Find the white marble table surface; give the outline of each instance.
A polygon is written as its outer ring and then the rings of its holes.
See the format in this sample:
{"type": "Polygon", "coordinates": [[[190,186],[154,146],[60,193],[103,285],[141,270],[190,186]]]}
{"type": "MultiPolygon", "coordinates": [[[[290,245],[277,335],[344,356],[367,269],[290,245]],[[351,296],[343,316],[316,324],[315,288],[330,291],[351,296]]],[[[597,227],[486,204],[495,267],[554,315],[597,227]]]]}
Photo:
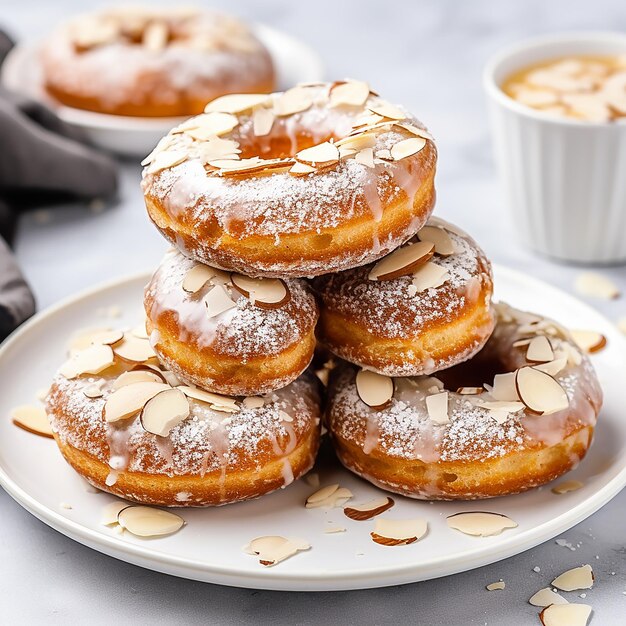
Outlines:
{"type": "MultiPolygon", "coordinates": [[[[598,580],[586,598],[594,607],[593,625],[622,624],[626,613],[626,535],[624,531],[625,492],[595,515],[562,536],[579,547],[575,552],[551,542],[492,566],[438,580],[379,590],[318,594],[266,592],[226,588],[178,579],[122,563],[77,544],[45,526],[0,491],[0,623],[31,624],[189,623],[232,624],[254,623],[301,624],[350,622],[360,624],[407,623],[428,625],[537,624],[537,610],[525,602],[556,573],[585,562],[592,563],[598,580]],[[486,593],[484,585],[502,578],[508,583],[505,591],[486,593]]],[[[618,0],[519,0],[515,2],[434,0],[373,2],[317,0],[308,3],[283,0],[232,2],[221,0],[212,4],[289,32],[314,46],[324,59],[329,77],[359,77],[370,81],[388,99],[405,104],[424,119],[438,139],[439,157],[437,213],[471,231],[494,261],[515,267],[570,291],[579,268],[555,264],[519,246],[496,178],[481,85],[481,69],[486,59],[503,45],[529,35],[566,30],[626,29],[626,4],[618,0]]],[[[155,266],[166,246],[146,218],[138,186],[140,167],[132,161],[120,164],[122,182],[119,202],[96,214],[74,206],[51,213],[36,212],[23,220],[17,243],[17,255],[37,295],[40,309],[97,282],[155,266]]],[[[19,2],[0,1],[0,24],[22,39],[40,36],[59,19],[98,3],[85,0],[27,0],[19,2]]],[[[613,319],[626,315],[625,299],[591,303],[613,319]]],[[[616,267],[603,270],[626,290],[626,270],[616,267]]]]}

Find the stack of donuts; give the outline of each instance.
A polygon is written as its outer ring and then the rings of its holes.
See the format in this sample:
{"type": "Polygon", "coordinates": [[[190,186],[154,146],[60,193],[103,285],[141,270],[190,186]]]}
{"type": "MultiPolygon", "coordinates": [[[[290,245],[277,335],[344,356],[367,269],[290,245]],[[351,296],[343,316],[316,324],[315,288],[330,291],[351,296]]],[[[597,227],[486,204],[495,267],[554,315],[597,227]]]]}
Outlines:
{"type": "Polygon", "coordinates": [[[255,497],[284,486],[308,471],[315,461],[323,417],[339,459],[350,470],[386,490],[421,499],[475,499],[520,492],[558,477],[577,463],[589,447],[602,396],[591,364],[562,326],[541,316],[493,303],[490,261],[472,238],[456,226],[432,217],[437,150],[432,136],[407,109],[388,103],[363,82],[350,80],[326,84],[304,84],[281,93],[226,95],[209,102],[203,113],[172,129],[145,160],[142,186],[150,219],[172,245],[145,290],[146,330],[89,339],[87,350],[75,351],[56,378],[47,402],[55,437],[68,461],[96,486],[134,501],[180,506],[214,505],[255,497]]]}

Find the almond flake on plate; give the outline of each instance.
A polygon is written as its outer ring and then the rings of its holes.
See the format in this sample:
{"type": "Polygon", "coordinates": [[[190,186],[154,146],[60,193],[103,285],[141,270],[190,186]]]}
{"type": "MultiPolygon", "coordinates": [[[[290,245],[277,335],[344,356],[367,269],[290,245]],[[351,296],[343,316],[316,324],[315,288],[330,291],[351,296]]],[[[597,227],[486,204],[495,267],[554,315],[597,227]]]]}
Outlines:
{"type": "Polygon", "coordinates": [[[505,515],[496,513],[480,512],[465,512],[452,515],[447,517],[447,523],[449,527],[468,535],[484,537],[497,535],[509,528],[515,528],[519,525],[505,515]]]}
{"type": "Polygon", "coordinates": [[[270,101],[271,96],[267,94],[229,94],[217,98],[208,103],[204,109],[205,113],[209,113],[216,112],[232,114],[242,113],[250,110],[257,106],[262,105],[270,101]]]}
{"type": "Polygon", "coordinates": [[[551,585],[563,591],[573,591],[583,589],[589,589],[593,586],[594,580],[593,570],[589,564],[584,564],[586,565],[571,569],[563,573],[553,580],[551,585]]]}
{"type": "Polygon", "coordinates": [[[206,295],[204,298],[204,302],[208,313],[209,318],[215,317],[237,306],[236,303],[231,299],[226,289],[221,285],[215,285],[206,295]]]}
{"type": "Polygon", "coordinates": [[[448,406],[448,391],[442,392],[427,396],[425,400],[426,405],[429,418],[435,423],[439,425],[443,425],[449,423],[448,406]]]}
{"type": "Polygon", "coordinates": [[[352,106],[363,106],[368,98],[370,93],[370,87],[366,82],[353,80],[349,80],[345,82],[335,83],[330,90],[330,106],[331,108],[343,105],[352,106]]]}
{"type": "Polygon", "coordinates": [[[139,382],[124,386],[112,392],[107,398],[103,408],[103,416],[108,423],[112,423],[122,419],[128,418],[137,414],[150,399],[163,390],[170,389],[169,385],[157,382],[139,382]]]}
{"type": "Polygon", "coordinates": [[[601,274],[593,272],[583,272],[577,278],[575,282],[575,287],[578,292],[586,296],[607,299],[614,299],[620,296],[620,292],[618,288],[611,279],[601,274]]]}
{"type": "Polygon", "coordinates": [[[169,535],[178,531],[185,523],[181,517],[171,512],[146,506],[137,506],[131,505],[120,510],[117,517],[118,523],[123,529],[139,537],[153,537],[169,535]]]}
{"type": "Polygon", "coordinates": [[[260,564],[267,566],[272,566],[294,555],[300,551],[305,551],[311,548],[309,543],[301,539],[290,539],[280,536],[264,536],[253,539],[248,545],[243,548],[244,552],[253,555],[258,556],[260,564]]]}
{"type": "Polygon", "coordinates": [[[583,487],[585,485],[581,481],[575,480],[567,480],[558,484],[551,489],[552,492],[559,495],[575,491],[583,487]]]}
{"type": "Polygon", "coordinates": [[[284,281],[278,278],[252,278],[241,274],[233,273],[231,276],[231,281],[236,290],[250,300],[252,304],[265,309],[277,309],[286,304],[291,300],[291,294],[284,281]]]}
{"type": "Polygon", "coordinates": [[[374,531],[370,533],[372,540],[376,543],[387,546],[392,546],[407,545],[416,542],[426,534],[428,527],[426,520],[422,519],[395,520],[384,518],[376,518],[374,531]]]}
{"type": "Polygon", "coordinates": [[[390,148],[390,154],[393,160],[398,161],[411,156],[422,150],[426,144],[426,140],[420,137],[415,137],[399,141],[390,148]]]}
{"type": "Polygon", "coordinates": [[[114,360],[114,354],[112,349],[109,345],[93,344],[85,349],[73,353],[69,360],[60,368],[60,373],[68,379],[73,379],[83,374],[97,374],[113,364],[114,360]]]}
{"type": "Polygon", "coordinates": [[[586,626],[592,611],[591,605],[571,603],[573,604],[554,604],[547,607],[540,613],[540,619],[543,626],[586,626]]]}
{"type": "Polygon", "coordinates": [[[446,269],[432,262],[428,261],[419,268],[413,275],[412,285],[416,288],[418,293],[431,288],[436,288],[444,284],[448,280],[449,275],[446,269]]]}
{"type": "Polygon", "coordinates": [[[540,590],[533,595],[528,601],[531,605],[541,607],[546,607],[553,604],[568,604],[568,601],[550,588],[547,587],[540,590]]]}
{"type": "Polygon", "coordinates": [[[332,484],[321,488],[308,497],[305,504],[305,508],[331,508],[343,506],[353,495],[348,489],[340,487],[339,484],[332,484]]]}
{"type": "Polygon", "coordinates": [[[222,412],[235,413],[239,411],[240,409],[236,402],[235,398],[206,391],[196,387],[182,385],[176,388],[181,390],[186,396],[209,404],[212,409],[222,412]]]}
{"type": "Polygon", "coordinates": [[[186,395],[178,388],[171,388],[159,392],[147,401],[140,414],[140,419],[142,426],[147,432],[163,437],[167,437],[172,429],[186,419],[190,413],[190,407],[186,395]]]}
{"type": "Polygon", "coordinates": [[[45,411],[43,407],[34,405],[20,405],[11,410],[10,416],[14,425],[33,434],[49,438],[54,436],[45,411]]]}
{"type": "Polygon", "coordinates": [[[489,591],[498,590],[502,590],[506,588],[505,582],[501,580],[501,581],[494,582],[487,585],[486,584],[486,589],[489,591]]]}
{"type": "Polygon", "coordinates": [[[546,415],[567,409],[569,405],[568,395],[558,381],[547,373],[530,366],[526,366],[517,370],[515,379],[518,395],[526,407],[535,413],[546,415]]]}
{"type": "Polygon", "coordinates": [[[347,528],[336,525],[332,525],[334,526],[329,526],[324,529],[324,533],[327,534],[334,534],[341,533],[346,531],[346,529],[347,528]]]}
{"type": "Polygon", "coordinates": [[[118,524],[118,516],[121,510],[130,506],[129,502],[117,500],[119,501],[114,501],[107,504],[103,507],[101,515],[101,525],[110,526],[118,524]]]}
{"type": "Polygon", "coordinates": [[[552,361],[554,358],[554,354],[551,343],[547,337],[543,335],[537,335],[539,336],[533,337],[528,345],[526,356],[527,361],[537,363],[543,363],[552,361]]]}
{"type": "Polygon", "coordinates": [[[419,243],[405,245],[399,248],[376,263],[368,274],[368,279],[377,281],[392,280],[405,275],[411,274],[424,265],[434,254],[435,245],[431,242],[417,242],[419,243]]]}
{"type": "Polygon", "coordinates": [[[386,407],[390,404],[394,391],[394,383],[392,378],[369,370],[362,369],[357,373],[355,382],[358,395],[361,400],[368,406],[374,409],[380,410],[386,407]]]}
{"type": "Polygon", "coordinates": [[[607,344],[607,340],[605,336],[599,332],[587,330],[576,330],[574,329],[570,331],[576,344],[586,353],[594,353],[603,349],[607,344]]]}
{"type": "Polygon", "coordinates": [[[393,507],[395,503],[391,497],[384,497],[382,498],[375,499],[361,505],[352,505],[344,507],[343,513],[349,518],[356,521],[365,521],[369,520],[393,507]]]}
{"type": "Polygon", "coordinates": [[[253,134],[258,137],[263,136],[267,136],[271,131],[275,118],[273,112],[269,109],[262,107],[254,109],[252,116],[253,126],[253,134]]]}
{"type": "Polygon", "coordinates": [[[433,242],[435,253],[443,256],[448,256],[454,254],[456,250],[454,243],[445,229],[441,227],[426,225],[416,234],[421,241],[433,242]]]}

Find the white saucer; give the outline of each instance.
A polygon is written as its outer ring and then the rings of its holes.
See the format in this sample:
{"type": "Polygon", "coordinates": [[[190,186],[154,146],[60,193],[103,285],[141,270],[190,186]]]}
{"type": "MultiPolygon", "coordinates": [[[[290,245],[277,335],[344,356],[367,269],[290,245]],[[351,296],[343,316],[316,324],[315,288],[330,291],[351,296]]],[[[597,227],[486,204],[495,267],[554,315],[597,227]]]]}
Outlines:
{"type": "MultiPolygon", "coordinates": [[[[581,490],[557,496],[547,486],[521,495],[474,503],[425,503],[397,497],[395,507],[385,515],[396,519],[423,517],[429,521],[429,535],[413,545],[394,547],[377,546],[369,537],[374,523],[348,520],[339,509],[305,509],[302,502],[315,490],[302,480],[282,491],[254,501],[214,509],[180,510],[188,525],[172,536],[149,540],[118,534],[99,523],[103,506],[114,499],[111,495],[89,493],[84,482],[66,465],[52,440],[37,437],[14,426],[7,417],[12,406],[34,401],[36,390],[47,385],[64,356],[68,337],[78,328],[97,325],[135,325],[140,316],[142,291],[148,275],[122,279],[99,287],[64,302],[36,316],[9,339],[0,350],[0,416],[0,483],[14,499],[45,523],[77,541],[116,558],[154,570],[188,578],[234,586],[281,590],[339,590],[385,586],[435,578],[484,565],[513,555],[556,536],[593,513],[621,490],[626,483],[626,422],[623,418],[626,341],[612,324],[591,308],[557,289],[501,266],[495,270],[497,297],[521,308],[538,311],[573,327],[600,330],[608,339],[608,347],[593,357],[606,395],[594,443],[586,459],[569,476],[585,483],[581,490]],[[466,510],[486,510],[510,515],[520,526],[491,538],[473,538],[447,528],[445,516],[466,510]],[[313,547],[269,569],[240,549],[253,537],[274,534],[307,539],[313,547]],[[345,533],[323,534],[330,521],[347,529],[345,533]],[[106,309],[119,306],[121,317],[107,320],[106,309]]],[[[321,471],[322,484],[338,482],[352,490],[358,503],[382,493],[327,460],[321,471]]]]}
{"type": "MultiPolygon", "coordinates": [[[[52,107],[64,121],[82,130],[88,140],[95,145],[118,154],[135,157],[147,155],[162,136],[186,118],[146,118],[109,115],[64,106],[55,101],[43,91],[41,73],[36,45],[18,45],[8,55],[3,65],[0,80],[7,88],[24,93],[52,107]]],[[[279,91],[288,88],[300,82],[315,82],[323,79],[324,71],[321,59],[315,51],[300,41],[282,32],[261,24],[251,26],[254,32],[269,50],[275,65],[279,91]]]]}

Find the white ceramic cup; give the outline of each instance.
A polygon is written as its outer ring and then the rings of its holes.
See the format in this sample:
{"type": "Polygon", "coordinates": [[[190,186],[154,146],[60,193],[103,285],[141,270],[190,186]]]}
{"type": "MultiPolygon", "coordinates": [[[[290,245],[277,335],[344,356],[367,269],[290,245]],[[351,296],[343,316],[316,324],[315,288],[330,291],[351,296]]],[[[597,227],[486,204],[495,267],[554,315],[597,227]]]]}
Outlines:
{"type": "Polygon", "coordinates": [[[626,55],[626,35],[615,33],[573,33],[537,38],[512,46],[493,57],[484,70],[483,81],[488,97],[497,164],[503,182],[507,200],[522,240],[538,252],[561,260],[584,263],[614,263],[626,261],[626,123],[622,121],[612,122],[592,122],[550,116],[516,101],[502,92],[501,85],[512,73],[537,63],[561,57],[580,55],[626,55]]]}

